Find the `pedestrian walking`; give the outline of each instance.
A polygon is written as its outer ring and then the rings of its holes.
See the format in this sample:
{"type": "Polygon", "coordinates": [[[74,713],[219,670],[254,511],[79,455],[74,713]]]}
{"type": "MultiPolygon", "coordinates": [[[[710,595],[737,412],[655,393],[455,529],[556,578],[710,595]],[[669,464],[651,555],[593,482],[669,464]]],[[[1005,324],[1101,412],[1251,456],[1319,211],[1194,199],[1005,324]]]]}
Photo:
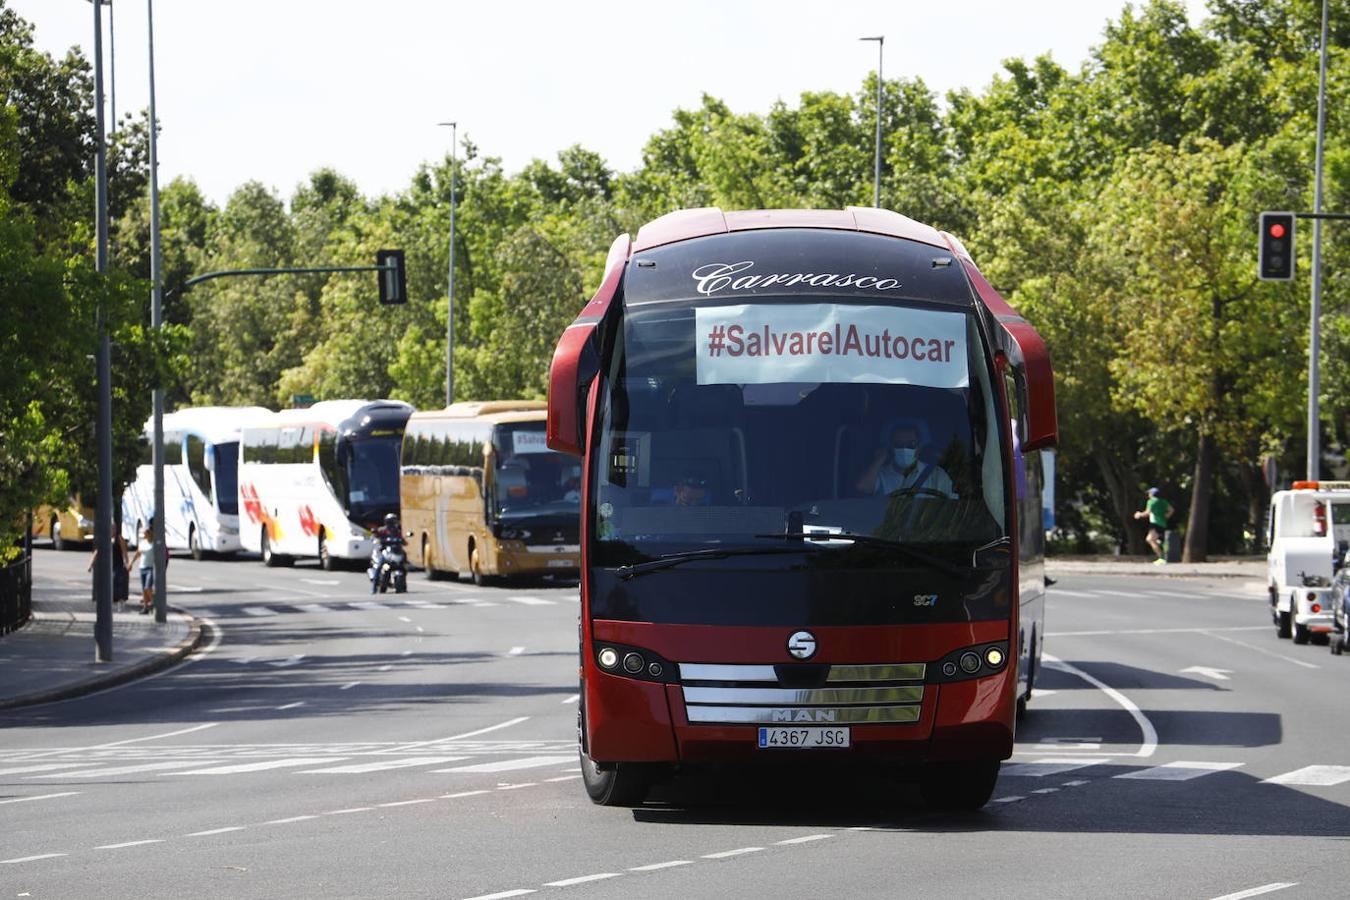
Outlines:
{"type": "Polygon", "coordinates": [[[139,570],[142,592],[140,614],[148,614],[151,610],[154,592],[155,560],[157,549],[154,541],[152,528],[148,525],[142,533],[142,538],[139,546],[127,566],[128,571],[139,559],[139,570]]]}
{"type": "MultiPolygon", "coordinates": [[[[119,529],[114,534],[113,597],[113,603],[125,603],[129,596],[129,567],[127,542],[119,529]]],[[[92,572],[99,557],[100,550],[96,549],[92,555],[87,571],[92,572]]]]}
{"type": "Polygon", "coordinates": [[[1133,517],[1137,520],[1147,519],[1148,525],[1146,540],[1157,557],[1154,561],[1155,566],[1167,563],[1164,543],[1169,520],[1175,511],[1173,505],[1161,496],[1160,488],[1150,487],[1147,492],[1145,509],[1135,512],[1133,517]]]}

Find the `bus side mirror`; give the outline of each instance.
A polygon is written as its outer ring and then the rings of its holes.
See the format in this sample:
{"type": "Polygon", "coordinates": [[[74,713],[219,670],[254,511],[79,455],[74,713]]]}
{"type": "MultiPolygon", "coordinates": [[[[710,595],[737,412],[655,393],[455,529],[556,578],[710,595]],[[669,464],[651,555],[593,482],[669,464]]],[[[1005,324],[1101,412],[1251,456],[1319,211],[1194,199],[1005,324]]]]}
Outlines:
{"type": "Polygon", "coordinates": [[[599,369],[599,351],[596,345],[598,327],[610,309],[611,303],[617,294],[631,247],[631,240],[627,234],[618,236],[611,246],[606,263],[606,273],[595,295],[559,339],[550,368],[547,401],[546,443],[553,450],[577,456],[584,452],[588,390],[599,369]]]}

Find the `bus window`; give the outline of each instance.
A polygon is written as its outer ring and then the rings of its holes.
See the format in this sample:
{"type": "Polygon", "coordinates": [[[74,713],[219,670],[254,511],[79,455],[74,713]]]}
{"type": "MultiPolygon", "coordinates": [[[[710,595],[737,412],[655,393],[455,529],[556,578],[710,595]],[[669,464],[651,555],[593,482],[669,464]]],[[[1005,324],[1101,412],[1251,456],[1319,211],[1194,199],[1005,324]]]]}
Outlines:
{"type": "Polygon", "coordinates": [[[494,478],[496,515],[525,511],[576,514],[580,503],[580,463],[575,459],[549,449],[544,440],[544,422],[499,426],[492,437],[496,453],[496,468],[494,478]]]}
{"type": "Polygon", "coordinates": [[[211,496],[211,486],[210,477],[205,464],[205,442],[198,436],[189,434],[187,438],[187,465],[192,478],[204,495],[211,496]]]}
{"type": "Polygon", "coordinates": [[[182,464],[182,433],[165,432],[164,437],[164,443],[163,462],[165,466],[182,464]]]}
{"type": "Polygon", "coordinates": [[[239,443],[235,442],[213,444],[214,464],[215,503],[220,512],[230,515],[237,515],[238,511],[237,495],[238,491],[238,469],[239,443]]]}

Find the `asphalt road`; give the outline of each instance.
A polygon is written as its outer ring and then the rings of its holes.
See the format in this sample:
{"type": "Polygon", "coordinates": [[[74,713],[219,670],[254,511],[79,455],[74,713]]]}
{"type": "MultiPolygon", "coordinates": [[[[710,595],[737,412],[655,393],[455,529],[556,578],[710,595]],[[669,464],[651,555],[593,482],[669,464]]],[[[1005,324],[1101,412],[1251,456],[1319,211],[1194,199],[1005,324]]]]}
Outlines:
{"type": "MultiPolygon", "coordinates": [[[[1050,594],[1046,670],[991,805],[973,815],[928,813],[907,784],[815,770],[676,780],[639,810],[594,808],[580,785],[574,746],[576,587],[538,584],[485,588],[413,578],[408,595],[371,598],[360,572],[326,573],[311,564],[275,571],[249,561],[175,560],[170,571],[173,602],[211,621],[211,643],[188,662],[148,679],[76,700],[0,714],[0,897],[509,897],[757,896],[971,897],[1344,897],[1350,893],[1350,658],[1277,640],[1258,584],[1229,580],[1065,576],[1050,594]]],[[[84,554],[39,552],[38,578],[85,591],[84,554]]]]}

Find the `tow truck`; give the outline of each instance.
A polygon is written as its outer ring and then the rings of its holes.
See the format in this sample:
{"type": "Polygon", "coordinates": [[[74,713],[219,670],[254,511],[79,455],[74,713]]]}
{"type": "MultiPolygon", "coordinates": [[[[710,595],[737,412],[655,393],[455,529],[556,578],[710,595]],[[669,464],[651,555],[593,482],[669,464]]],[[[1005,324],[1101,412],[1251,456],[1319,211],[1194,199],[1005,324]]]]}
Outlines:
{"type": "Polygon", "coordinates": [[[1332,605],[1332,582],[1350,547],[1350,481],[1295,481],[1289,490],[1278,491],[1272,496],[1269,527],[1271,537],[1267,579],[1272,618],[1279,638],[1291,638],[1295,644],[1306,644],[1315,637],[1323,644],[1334,629],[1332,605]]]}

